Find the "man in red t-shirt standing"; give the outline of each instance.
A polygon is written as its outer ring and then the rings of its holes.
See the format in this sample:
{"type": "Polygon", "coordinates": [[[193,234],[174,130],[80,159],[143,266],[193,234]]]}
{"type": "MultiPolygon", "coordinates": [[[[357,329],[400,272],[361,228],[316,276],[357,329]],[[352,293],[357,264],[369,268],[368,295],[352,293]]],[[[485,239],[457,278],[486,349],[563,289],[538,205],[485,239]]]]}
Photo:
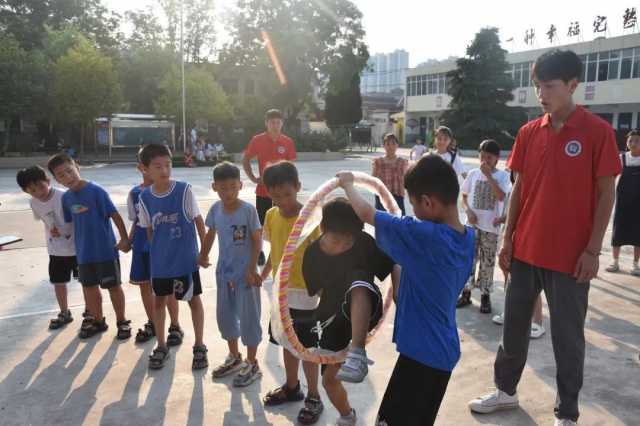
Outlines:
{"type": "MultiPolygon", "coordinates": [[[[249,179],[257,185],[256,192],[256,208],[258,212],[260,223],[263,224],[266,213],[272,206],[272,201],[268,194],[267,190],[262,181],[261,177],[266,166],[281,160],[287,160],[292,161],[296,159],[296,153],[294,142],[288,137],[281,133],[282,129],[283,121],[281,112],[276,109],[271,109],[265,113],[265,120],[266,132],[256,135],[252,138],[244,152],[243,161],[243,168],[249,179]],[[251,160],[257,156],[259,171],[259,176],[255,177],[251,164],[251,160]]],[[[259,265],[264,265],[265,261],[264,253],[261,252],[258,262],[259,265]]]]}
{"type": "Polygon", "coordinates": [[[584,328],[590,280],[597,276],[602,242],[614,202],[614,178],[622,170],[613,130],[609,124],[580,106],[575,105],[572,98],[582,71],[582,64],[575,52],[554,50],[541,55],[533,65],[532,76],[537,96],[545,115],[524,125],[518,133],[508,164],[516,176],[508,213],[503,245],[499,257],[501,268],[511,271],[511,282],[506,291],[503,339],[498,351],[494,367],[496,391],[469,402],[470,409],[480,414],[519,406],[516,389],[526,362],[534,303],[540,292],[544,289],[551,318],[551,335],[557,370],[556,425],[575,425],[579,415],[578,400],[583,381],[585,346],[584,328]]]}

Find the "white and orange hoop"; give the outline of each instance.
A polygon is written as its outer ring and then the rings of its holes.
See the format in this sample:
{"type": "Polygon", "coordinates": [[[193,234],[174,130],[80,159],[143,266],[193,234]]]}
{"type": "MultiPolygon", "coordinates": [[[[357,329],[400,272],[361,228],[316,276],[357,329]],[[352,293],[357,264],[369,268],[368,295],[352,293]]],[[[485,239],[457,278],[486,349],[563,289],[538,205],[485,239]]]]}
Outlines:
{"type": "MultiPolygon", "coordinates": [[[[271,331],[275,340],[299,358],[303,360],[321,364],[333,364],[343,362],[346,352],[346,348],[339,352],[335,352],[315,347],[311,348],[304,347],[299,340],[293,327],[292,320],[290,316],[287,296],[290,273],[295,250],[320,223],[322,206],[327,196],[338,187],[338,181],[336,177],[325,183],[314,192],[302,209],[294,225],[286,243],[281,263],[275,277],[271,305],[271,331]]],[[[379,196],[385,209],[395,215],[400,216],[401,212],[394,198],[382,182],[378,179],[362,172],[354,172],[355,185],[374,193],[379,196]]],[[[393,286],[389,285],[384,300],[382,317],[376,327],[368,334],[367,343],[373,338],[385,320],[393,299],[393,286]]]]}

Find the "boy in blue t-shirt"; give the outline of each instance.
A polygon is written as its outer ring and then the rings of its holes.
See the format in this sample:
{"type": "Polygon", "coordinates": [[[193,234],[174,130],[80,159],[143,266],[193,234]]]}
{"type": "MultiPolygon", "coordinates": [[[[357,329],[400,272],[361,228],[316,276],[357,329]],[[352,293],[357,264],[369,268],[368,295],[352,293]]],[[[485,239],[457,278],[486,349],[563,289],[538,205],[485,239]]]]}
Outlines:
{"type": "Polygon", "coordinates": [[[123,221],[106,191],[96,183],[83,180],[80,176],[78,167],[72,158],[65,153],[53,155],[48,162],[48,168],[58,182],[68,188],[62,197],[63,214],[65,222],[73,222],[77,260],[79,267],[79,280],[83,287],[88,313],[82,323],[79,338],[87,338],[108,329],[102,310],[102,297],[99,288],[108,289],[117,320],[117,338],[121,340],[128,339],[131,335],[130,321],[125,319],[125,297],[121,286],[120,267],[118,251],[128,252],[130,248],[127,232],[123,221]],[[112,219],[120,234],[120,240],[117,245],[111,224],[112,219]]]}
{"type": "Polygon", "coordinates": [[[260,323],[261,307],[260,289],[261,279],[257,271],[257,263],[262,245],[262,228],[255,207],[237,198],[242,187],[239,168],[229,162],[224,162],[214,167],[212,188],[221,199],[212,206],[206,218],[208,231],[201,249],[200,264],[208,264],[208,256],[217,235],[219,243],[219,253],[216,271],[217,303],[216,315],[219,331],[228,344],[229,354],[221,365],[212,372],[213,378],[220,378],[239,371],[233,382],[234,386],[246,387],[262,376],[256,357],[258,345],[262,339],[262,331],[260,323]],[[238,337],[247,348],[247,357],[244,363],[238,347],[238,337]]]}
{"type": "MultiPolygon", "coordinates": [[[[151,265],[149,251],[149,241],[147,235],[147,228],[140,225],[140,193],[153,184],[151,177],[145,170],[140,160],[141,148],[137,156],[138,163],[137,168],[143,176],[143,183],[135,186],[130,190],[127,200],[127,207],[129,219],[132,223],[129,235],[132,251],[132,259],[130,273],[130,283],[139,287],[142,301],[148,320],[144,325],[142,329],[138,329],[135,339],[137,343],[144,343],[155,336],[155,329],[153,324],[154,314],[154,305],[155,301],[151,284],[151,265]]],[[[179,324],[178,319],[179,310],[177,301],[174,296],[167,299],[167,308],[171,321],[168,332],[167,346],[181,345],[184,333],[179,324]]]]}
{"type": "Polygon", "coordinates": [[[192,370],[208,368],[207,349],[203,342],[204,314],[201,298],[202,289],[198,268],[198,235],[203,242],[205,229],[195,196],[189,184],[171,179],[172,163],[171,152],[167,146],[158,144],[150,144],[143,147],[139,154],[143,168],[153,183],[140,193],[140,224],[146,228],[150,246],[151,282],[155,296],[154,323],[157,345],[149,359],[149,369],[161,369],[170,356],[164,331],[165,321],[165,309],[170,298],[187,301],[190,307],[195,337],[192,370]]]}
{"type": "Polygon", "coordinates": [[[474,231],[460,223],[457,207],[459,186],[456,174],[451,165],[437,155],[425,156],[409,170],[404,181],[416,218],[408,217],[397,218],[385,212],[377,211],[359,195],[353,184],[353,175],[349,172],[338,173],[338,178],[359,217],[365,222],[375,226],[377,245],[402,268],[400,283],[396,291],[396,313],[393,339],[400,354],[388,385],[378,413],[378,424],[390,425],[425,425],[434,423],[452,371],[460,357],[460,346],[455,317],[457,296],[464,286],[471,270],[474,252],[474,231]]]}

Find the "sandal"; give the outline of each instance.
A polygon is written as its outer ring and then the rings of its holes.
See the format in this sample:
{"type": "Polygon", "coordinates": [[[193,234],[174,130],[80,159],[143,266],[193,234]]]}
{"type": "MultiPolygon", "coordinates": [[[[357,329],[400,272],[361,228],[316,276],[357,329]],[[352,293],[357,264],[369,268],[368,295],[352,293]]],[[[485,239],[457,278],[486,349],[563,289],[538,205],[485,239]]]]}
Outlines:
{"type": "Polygon", "coordinates": [[[166,347],[156,347],[153,352],[149,357],[149,363],[148,367],[151,369],[160,369],[164,367],[165,362],[169,359],[170,355],[169,349],[166,347]]]}
{"type": "Polygon", "coordinates": [[[142,329],[138,329],[135,339],[136,343],[143,343],[148,341],[155,336],[155,331],[152,321],[147,321],[149,322],[145,323],[142,329]]]}
{"type": "Polygon", "coordinates": [[[179,325],[171,325],[168,330],[167,345],[170,346],[176,346],[181,344],[183,340],[184,335],[183,331],[179,325]]]}
{"type": "Polygon", "coordinates": [[[66,309],[66,311],[58,313],[57,318],[51,319],[49,325],[49,329],[52,330],[58,329],[73,321],[73,319],[70,311],[66,309]]]}
{"type": "Polygon", "coordinates": [[[193,346],[193,355],[192,369],[195,370],[203,369],[208,367],[207,349],[205,345],[200,346],[193,346]]]}
{"type": "Polygon", "coordinates": [[[108,325],[107,325],[104,317],[100,321],[95,319],[91,316],[87,316],[83,321],[80,329],[79,336],[82,339],[90,338],[98,333],[102,333],[108,329],[108,325]]]}
{"type": "Polygon", "coordinates": [[[300,387],[300,383],[298,382],[295,388],[291,389],[287,387],[286,383],[279,387],[273,390],[268,392],[263,399],[264,406],[275,406],[280,405],[284,403],[291,402],[298,402],[304,400],[304,395],[301,391],[300,387]]]}
{"type": "Polygon", "coordinates": [[[130,324],[132,322],[129,320],[122,320],[117,322],[117,329],[118,327],[117,338],[119,340],[125,340],[130,338],[131,336],[131,328],[130,324]]]}
{"type": "Polygon", "coordinates": [[[471,292],[467,290],[463,290],[463,291],[457,302],[456,307],[457,308],[461,308],[472,304],[471,297],[471,292]]]}
{"type": "Polygon", "coordinates": [[[318,398],[308,397],[304,401],[305,405],[299,412],[297,419],[299,423],[307,425],[313,424],[317,422],[324,408],[322,401],[318,398]]]}

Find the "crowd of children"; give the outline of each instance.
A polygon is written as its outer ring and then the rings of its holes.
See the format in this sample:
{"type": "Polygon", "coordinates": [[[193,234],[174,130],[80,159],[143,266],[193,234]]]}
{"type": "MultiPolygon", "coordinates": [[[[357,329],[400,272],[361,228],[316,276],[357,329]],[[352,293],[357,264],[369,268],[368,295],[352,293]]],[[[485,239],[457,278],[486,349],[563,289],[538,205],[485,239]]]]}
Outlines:
{"type": "MultiPolygon", "coordinates": [[[[514,183],[509,173],[498,169],[500,145],[488,138],[479,145],[480,167],[465,171],[451,129],[441,126],[434,133],[434,151],[428,156],[421,145],[412,151],[413,165],[397,155],[398,139],[392,134],[384,136],[384,156],[373,161],[372,174],[383,181],[402,210],[402,218],[386,213],[377,196],[374,209],[355,189],[353,173],[341,171],[336,177],[347,198],[335,198],[323,204],[321,223],[294,252],[287,299],[294,330],[303,346],[346,352],[344,363],[321,365],[308,361],[301,362],[308,389],[306,396],[300,388],[298,357],[283,346],[284,384],[263,396],[265,406],[304,401],[296,420],[313,425],[325,409],[319,391],[320,382],[339,415],[338,426],[355,425],[357,417],[342,382],[362,383],[372,362],[365,351],[366,336],[382,319],[382,295],[375,281],[391,277],[396,311],[393,339],[399,355],[377,414],[377,425],[433,425],[454,367],[460,358],[460,344],[456,324],[456,309],[470,305],[472,288],[481,289],[480,312],[492,313],[491,295],[501,224],[514,224],[505,207],[514,183]],[[460,192],[467,225],[461,222],[458,203],[460,192]],[[405,216],[405,194],[415,216],[405,216]],[[375,227],[375,238],[364,231],[365,223],[375,227]]],[[[115,314],[118,340],[131,338],[131,322],[126,317],[118,253],[132,251],[130,283],[139,286],[147,321],[138,331],[135,340],[140,344],[155,337],[157,344],[149,358],[149,369],[162,369],[171,353],[168,347],[182,344],[184,333],[178,321],[178,300],[189,304],[195,337],[192,369],[206,369],[209,364],[203,332],[205,313],[199,269],[210,267],[209,255],[217,236],[219,247],[216,268],[216,322],[229,354],[212,372],[214,380],[234,374],[233,386],[247,387],[262,376],[256,352],[263,339],[260,286],[280,267],[287,240],[302,208],[298,195],[301,185],[295,163],[284,160],[261,165],[259,178],[250,173],[274,206],[260,214],[255,206],[238,198],[243,185],[238,167],[225,161],[213,168],[212,190],[220,197],[203,219],[191,185],[172,179],[172,152],[163,144],[148,144],[138,151],[138,165],[143,181],[131,189],[126,205],[132,225],[129,232],[105,189],[82,178],[75,160],[62,152],[49,159],[48,170],[67,192],[53,188],[45,170],[36,166],[18,172],[17,183],[30,196],[34,217],[44,222],[49,258],[49,274],[61,312],[48,325],[53,330],[73,321],[67,302],[66,284],[76,275],[81,283],[86,307],[79,333],[80,338],[88,338],[109,329],[102,308],[102,289],[108,291],[115,314]],[[263,239],[271,245],[263,270],[259,270],[263,239]],[[171,320],[165,334],[167,310],[171,320]],[[117,241],[111,224],[120,234],[117,241]]],[[[620,245],[634,245],[633,275],[639,275],[640,229],[632,212],[639,210],[640,134],[634,130],[627,136],[628,153],[622,155],[623,174],[618,185],[613,237],[614,262],[607,270],[617,273],[620,245]]],[[[503,408],[517,406],[517,398],[500,390],[496,395],[470,402],[471,410],[482,413],[494,410],[491,397],[503,408]]],[[[540,297],[535,304],[532,337],[542,336],[540,297]]],[[[269,323],[269,341],[279,343],[269,323]]],[[[510,269],[501,265],[507,282],[510,269]]],[[[531,322],[528,311],[522,323],[531,322]]],[[[511,334],[510,339],[529,338],[511,334]]],[[[493,322],[503,323],[501,314],[493,322]]]]}

